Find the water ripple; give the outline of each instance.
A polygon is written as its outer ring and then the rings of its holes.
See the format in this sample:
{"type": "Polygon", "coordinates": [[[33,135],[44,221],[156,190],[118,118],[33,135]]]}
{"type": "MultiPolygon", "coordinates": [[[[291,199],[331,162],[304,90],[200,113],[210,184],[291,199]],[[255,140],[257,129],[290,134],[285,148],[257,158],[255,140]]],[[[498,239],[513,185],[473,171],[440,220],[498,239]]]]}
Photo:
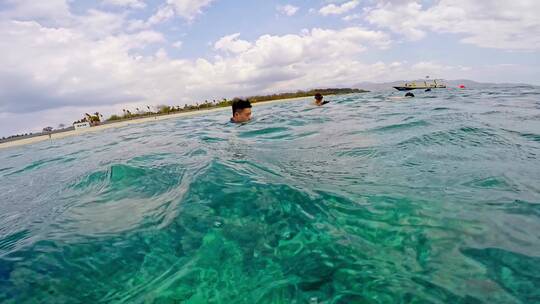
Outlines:
{"type": "Polygon", "coordinates": [[[540,241],[540,187],[538,108],[538,88],[528,86],[505,89],[478,89],[420,92],[415,99],[396,98],[398,93],[382,92],[328,97],[331,103],[322,107],[313,107],[308,99],[253,107],[255,121],[241,125],[229,124],[229,111],[127,126],[39,144],[0,151],[0,209],[0,303],[15,303],[425,303],[533,303],[538,300],[540,241]]]}

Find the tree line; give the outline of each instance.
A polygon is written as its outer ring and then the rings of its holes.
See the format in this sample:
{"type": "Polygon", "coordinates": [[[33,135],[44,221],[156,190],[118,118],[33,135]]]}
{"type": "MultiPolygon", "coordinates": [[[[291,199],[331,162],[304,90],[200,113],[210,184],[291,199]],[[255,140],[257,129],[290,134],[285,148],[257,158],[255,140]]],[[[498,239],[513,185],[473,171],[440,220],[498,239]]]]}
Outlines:
{"type": "MultiPolygon", "coordinates": [[[[225,98],[221,100],[214,100],[210,101],[206,100],[203,102],[192,105],[184,104],[184,106],[158,105],[154,110],[149,106],[142,108],[135,108],[133,112],[128,109],[123,109],[122,115],[113,114],[105,121],[110,122],[157,115],[164,115],[182,112],[188,112],[212,108],[227,107],[231,106],[232,103],[239,97],[229,100],[225,98]]],[[[361,89],[343,88],[328,88],[326,89],[317,89],[305,91],[299,91],[291,93],[282,93],[267,95],[258,95],[247,97],[245,98],[248,99],[253,103],[276,100],[314,96],[317,92],[323,95],[332,95],[369,92],[361,89]]]]}

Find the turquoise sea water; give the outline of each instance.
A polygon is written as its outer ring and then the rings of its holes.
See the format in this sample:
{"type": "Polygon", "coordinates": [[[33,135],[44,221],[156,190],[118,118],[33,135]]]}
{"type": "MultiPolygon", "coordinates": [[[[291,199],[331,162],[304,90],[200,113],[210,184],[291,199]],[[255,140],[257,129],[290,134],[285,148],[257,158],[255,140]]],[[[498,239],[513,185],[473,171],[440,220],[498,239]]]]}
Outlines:
{"type": "Polygon", "coordinates": [[[540,89],[524,86],[502,89],[444,90],[418,94],[414,99],[387,98],[397,93],[371,93],[330,97],[332,104],[316,109],[305,100],[255,107],[253,122],[240,126],[228,124],[229,111],[135,125],[0,151],[0,303],[540,303],[540,89]]]}

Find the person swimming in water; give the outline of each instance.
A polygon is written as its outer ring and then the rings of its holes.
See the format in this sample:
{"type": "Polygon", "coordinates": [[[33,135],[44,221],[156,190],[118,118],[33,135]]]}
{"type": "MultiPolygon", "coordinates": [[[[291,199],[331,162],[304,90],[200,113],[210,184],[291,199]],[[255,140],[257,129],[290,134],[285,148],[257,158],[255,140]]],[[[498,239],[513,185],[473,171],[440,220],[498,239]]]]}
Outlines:
{"type": "Polygon", "coordinates": [[[323,101],[324,98],[322,94],[318,93],[316,93],[314,97],[315,98],[314,103],[315,105],[320,106],[324,105],[330,102],[328,101],[323,101]]]}
{"type": "Polygon", "coordinates": [[[248,121],[251,120],[252,110],[252,106],[249,100],[247,99],[237,99],[232,102],[232,109],[233,115],[230,121],[234,123],[243,123],[248,121]]]}
{"type": "Polygon", "coordinates": [[[415,95],[411,92],[407,92],[405,95],[405,97],[415,97],[415,95]]]}

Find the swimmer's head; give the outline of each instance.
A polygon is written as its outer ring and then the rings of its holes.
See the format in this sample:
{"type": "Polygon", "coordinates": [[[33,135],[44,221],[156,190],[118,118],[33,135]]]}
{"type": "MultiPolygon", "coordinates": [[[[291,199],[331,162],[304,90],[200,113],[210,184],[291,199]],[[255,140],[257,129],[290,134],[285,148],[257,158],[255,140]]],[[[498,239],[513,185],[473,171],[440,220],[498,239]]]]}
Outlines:
{"type": "Polygon", "coordinates": [[[322,94],[318,93],[316,93],[314,97],[315,99],[315,100],[319,101],[319,102],[323,100],[323,98],[324,98],[322,94]]]}
{"type": "Polygon", "coordinates": [[[252,106],[249,100],[245,99],[235,99],[232,104],[232,108],[233,116],[231,120],[236,123],[242,123],[251,120],[252,110],[252,106]]]}
{"type": "Polygon", "coordinates": [[[409,92],[408,91],[405,95],[405,97],[415,97],[415,95],[413,93],[409,92]]]}

